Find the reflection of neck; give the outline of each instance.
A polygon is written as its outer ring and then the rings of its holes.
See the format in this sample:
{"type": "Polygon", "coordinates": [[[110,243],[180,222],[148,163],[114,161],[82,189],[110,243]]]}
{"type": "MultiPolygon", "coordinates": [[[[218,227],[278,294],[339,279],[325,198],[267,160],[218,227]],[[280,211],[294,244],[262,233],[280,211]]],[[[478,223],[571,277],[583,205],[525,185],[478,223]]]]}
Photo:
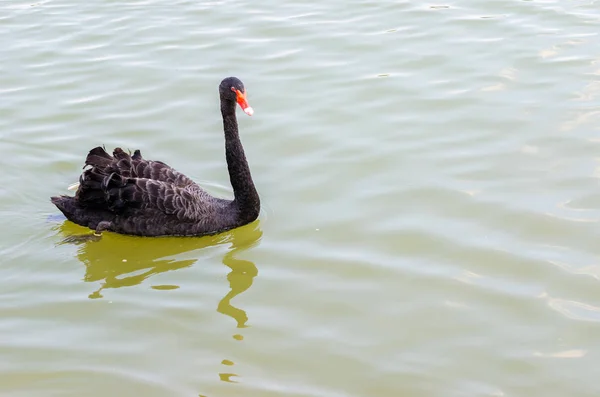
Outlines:
{"type": "Polygon", "coordinates": [[[242,293],[252,286],[254,277],[258,274],[258,270],[254,262],[233,258],[234,250],[227,252],[223,259],[223,263],[232,269],[227,276],[231,289],[219,303],[217,311],[233,318],[237,323],[237,328],[245,328],[248,320],[247,313],[243,310],[232,306],[230,302],[234,297],[242,293]]]}
{"type": "Polygon", "coordinates": [[[231,183],[233,190],[236,203],[239,209],[239,215],[244,223],[251,221],[257,218],[260,210],[260,200],[252,179],[251,175],[242,144],[240,140],[238,129],[238,125],[235,112],[235,102],[221,99],[221,108],[225,138],[226,159],[231,183]]]}

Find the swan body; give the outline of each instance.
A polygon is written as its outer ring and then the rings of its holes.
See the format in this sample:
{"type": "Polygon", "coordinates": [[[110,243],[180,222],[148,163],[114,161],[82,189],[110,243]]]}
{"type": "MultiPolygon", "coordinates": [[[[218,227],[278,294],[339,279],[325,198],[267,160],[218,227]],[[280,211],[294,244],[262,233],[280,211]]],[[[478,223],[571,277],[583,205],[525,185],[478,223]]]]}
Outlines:
{"type": "Polygon", "coordinates": [[[163,162],[144,159],[138,149],[131,155],[117,147],[110,156],[101,146],[90,150],[85,161],[85,166],[90,166],[81,175],[78,183],[70,186],[76,189],[75,196],[56,196],[51,198],[52,203],[72,222],[92,229],[99,233],[104,230],[124,234],[144,236],[197,236],[214,234],[247,224],[257,219],[260,211],[260,200],[252,179],[249,168],[239,136],[235,111],[237,102],[247,115],[253,115],[253,110],[248,105],[243,83],[234,76],[223,80],[219,87],[225,138],[225,153],[234,196],[232,200],[213,197],[192,180],[163,162]]]}

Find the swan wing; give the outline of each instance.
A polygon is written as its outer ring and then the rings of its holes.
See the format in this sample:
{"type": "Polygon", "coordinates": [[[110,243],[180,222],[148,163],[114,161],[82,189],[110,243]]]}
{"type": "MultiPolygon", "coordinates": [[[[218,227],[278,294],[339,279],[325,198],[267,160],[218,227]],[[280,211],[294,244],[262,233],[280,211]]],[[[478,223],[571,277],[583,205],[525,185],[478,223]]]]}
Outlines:
{"type": "Polygon", "coordinates": [[[220,205],[222,200],[214,198],[187,177],[161,162],[142,160],[138,150],[132,156],[118,148],[110,155],[103,149],[99,147],[91,150],[86,159],[86,165],[92,167],[82,172],[76,194],[77,201],[86,208],[98,210],[106,210],[119,214],[124,214],[128,211],[143,210],[153,210],[167,215],[171,215],[182,221],[194,220],[209,216],[214,207],[220,205]]]}
{"type": "Polygon", "coordinates": [[[135,150],[133,156],[119,148],[116,148],[111,156],[101,147],[96,147],[89,152],[85,164],[104,169],[107,174],[114,172],[125,177],[150,179],[169,183],[181,187],[188,186],[196,183],[185,175],[177,171],[163,162],[159,161],[147,160],[142,157],[140,150],[135,150]]]}

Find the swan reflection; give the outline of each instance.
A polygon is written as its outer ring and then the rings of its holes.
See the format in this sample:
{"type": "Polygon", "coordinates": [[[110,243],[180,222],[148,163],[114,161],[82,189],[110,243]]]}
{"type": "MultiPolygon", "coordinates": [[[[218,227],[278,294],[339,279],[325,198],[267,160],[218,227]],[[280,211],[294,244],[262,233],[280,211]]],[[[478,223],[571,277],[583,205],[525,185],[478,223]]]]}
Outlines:
{"type": "MultiPolygon", "coordinates": [[[[232,305],[231,300],[251,287],[259,271],[252,261],[236,258],[237,255],[257,245],[262,237],[262,231],[257,222],[218,235],[195,238],[146,238],[126,236],[105,232],[98,241],[87,239],[68,239],[69,236],[76,235],[85,229],[65,220],[58,228],[59,232],[68,241],[78,243],[76,256],[85,266],[84,281],[89,282],[100,282],[100,287],[89,295],[90,299],[103,298],[102,291],[107,289],[133,286],[143,283],[154,275],[189,267],[211,253],[210,248],[226,244],[231,244],[222,261],[230,270],[227,276],[230,289],[217,305],[217,311],[234,319],[238,328],[247,328],[248,317],[246,311],[232,305]]],[[[237,383],[236,379],[239,375],[231,371],[234,365],[233,361],[225,359],[220,363],[228,370],[217,374],[222,382],[237,383]]],[[[161,290],[178,289],[177,285],[163,285],[151,285],[152,288],[161,290]]],[[[239,341],[243,340],[243,336],[237,332],[232,338],[239,341]]]]}
{"type": "MultiPolygon", "coordinates": [[[[232,270],[227,275],[231,290],[219,301],[217,311],[233,318],[239,328],[245,327],[249,317],[244,310],[235,307],[230,303],[233,298],[250,288],[259,270],[252,261],[235,258],[237,254],[258,244],[262,236],[259,221],[218,235],[195,238],[144,238],[105,233],[99,241],[83,241],[79,244],[76,257],[85,265],[84,281],[89,282],[101,282],[100,287],[89,295],[90,299],[103,298],[102,291],[106,289],[132,286],[140,284],[154,275],[193,266],[202,256],[203,252],[188,254],[192,251],[200,250],[225,244],[230,244],[230,248],[221,261],[232,270]],[[187,258],[181,258],[187,254],[187,258]]],[[[66,221],[58,227],[59,233],[65,236],[73,235],[81,232],[82,228],[66,221]]],[[[177,285],[153,285],[153,289],[177,289],[177,285]]]]}

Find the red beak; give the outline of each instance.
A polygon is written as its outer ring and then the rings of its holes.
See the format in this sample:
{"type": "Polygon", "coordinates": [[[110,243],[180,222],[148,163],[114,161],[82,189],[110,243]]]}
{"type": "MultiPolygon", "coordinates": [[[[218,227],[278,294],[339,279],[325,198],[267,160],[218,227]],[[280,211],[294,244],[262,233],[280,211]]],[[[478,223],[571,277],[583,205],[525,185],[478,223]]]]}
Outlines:
{"type": "Polygon", "coordinates": [[[246,92],[241,92],[241,91],[234,88],[231,89],[235,91],[236,95],[237,102],[242,109],[247,115],[252,116],[254,112],[252,107],[250,107],[247,101],[246,92]]]}

